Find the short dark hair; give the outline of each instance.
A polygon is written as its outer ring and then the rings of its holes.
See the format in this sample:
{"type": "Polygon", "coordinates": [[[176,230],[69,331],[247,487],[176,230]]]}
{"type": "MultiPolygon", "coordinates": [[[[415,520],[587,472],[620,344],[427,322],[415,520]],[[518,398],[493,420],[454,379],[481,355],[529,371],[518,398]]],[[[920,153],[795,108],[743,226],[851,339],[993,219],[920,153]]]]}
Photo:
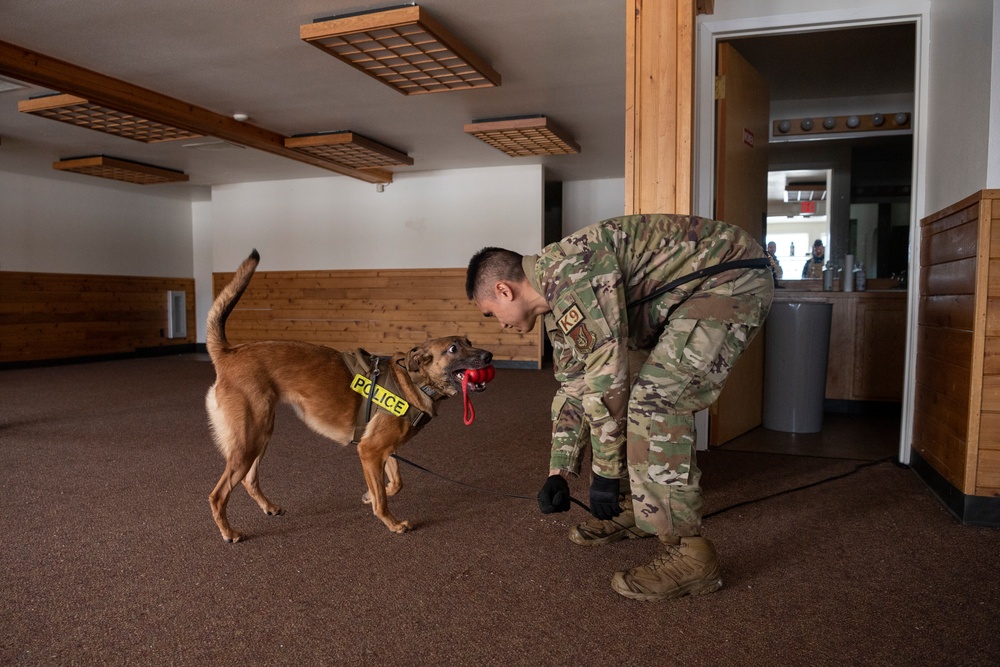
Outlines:
{"type": "Polygon", "coordinates": [[[468,299],[475,299],[487,283],[502,280],[513,282],[520,282],[526,278],[522,265],[523,256],[513,251],[495,247],[486,247],[475,254],[471,259],[467,270],[466,291],[468,299]]]}

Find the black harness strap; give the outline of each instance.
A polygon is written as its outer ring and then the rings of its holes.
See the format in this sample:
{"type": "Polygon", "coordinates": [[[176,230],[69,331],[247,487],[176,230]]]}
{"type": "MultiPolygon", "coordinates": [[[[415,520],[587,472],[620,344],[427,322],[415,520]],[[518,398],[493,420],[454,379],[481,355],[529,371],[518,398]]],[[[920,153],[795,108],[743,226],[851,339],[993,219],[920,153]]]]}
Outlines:
{"type": "Polygon", "coordinates": [[[637,306],[654,299],[684,284],[706,277],[731,270],[743,268],[771,268],[771,258],[764,257],[726,262],[699,270],[678,278],[655,290],[647,295],[627,304],[627,308],[637,306]]]}

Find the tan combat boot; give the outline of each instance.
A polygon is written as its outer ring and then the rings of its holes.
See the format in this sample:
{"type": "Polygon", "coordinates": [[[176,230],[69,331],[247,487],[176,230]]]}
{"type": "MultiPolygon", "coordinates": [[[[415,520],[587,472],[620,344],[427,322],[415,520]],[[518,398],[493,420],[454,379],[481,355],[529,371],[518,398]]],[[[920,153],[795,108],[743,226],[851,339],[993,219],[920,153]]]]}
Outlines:
{"type": "Polygon", "coordinates": [[[628,571],[616,572],[612,580],[612,588],[625,597],[645,601],[662,601],[689,595],[699,595],[713,592],[723,586],[714,545],[704,537],[686,537],[680,539],[678,545],[666,544],[666,552],[648,564],[628,571]]]}
{"type": "Polygon", "coordinates": [[[571,541],[582,546],[599,546],[616,542],[625,539],[643,538],[653,536],[636,526],[631,494],[620,494],[619,501],[622,513],[610,520],[601,520],[594,517],[584,523],[570,528],[568,536],[571,541]]]}

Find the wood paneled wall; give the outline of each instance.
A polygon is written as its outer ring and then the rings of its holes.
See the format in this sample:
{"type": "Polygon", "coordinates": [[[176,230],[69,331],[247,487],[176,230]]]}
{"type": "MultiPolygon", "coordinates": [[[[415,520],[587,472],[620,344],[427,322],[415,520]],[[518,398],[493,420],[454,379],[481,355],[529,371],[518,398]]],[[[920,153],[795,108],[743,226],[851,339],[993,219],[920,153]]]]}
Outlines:
{"type": "Polygon", "coordinates": [[[196,343],[194,279],[17,272],[0,272],[0,363],[28,362],[131,353],[139,349],[196,343]],[[168,296],[169,290],[186,292],[187,337],[166,339],[168,296]]]}
{"type": "MultiPolygon", "coordinates": [[[[498,361],[521,362],[540,369],[542,352],[542,329],[540,325],[527,335],[501,331],[496,319],[486,319],[466,297],[464,287],[465,269],[425,269],[419,270],[258,271],[226,324],[227,338],[234,343],[267,340],[303,340],[346,350],[362,347],[372,353],[385,354],[407,349],[434,336],[466,335],[476,346],[491,350],[498,361]]],[[[215,273],[213,277],[214,295],[232,278],[233,273],[215,273]]]]}
{"type": "Polygon", "coordinates": [[[1000,496],[1000,190],[986,190],[922,220],[920,299],[914,433],[914,449],[964,495],[1000,496]]]}

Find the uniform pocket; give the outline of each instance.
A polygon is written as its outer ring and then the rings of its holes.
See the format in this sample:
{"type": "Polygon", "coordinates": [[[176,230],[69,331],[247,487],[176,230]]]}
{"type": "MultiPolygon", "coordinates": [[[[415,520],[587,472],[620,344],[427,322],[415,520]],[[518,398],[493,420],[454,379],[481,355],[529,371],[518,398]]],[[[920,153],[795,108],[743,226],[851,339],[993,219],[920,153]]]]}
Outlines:
{"type": "Polygon", "coordinates": [[[690,319],[673,319],[661,336],[659,342],[643,368],[639,382],[655,386],[655,393],[672,406],[677,404],[688,387],[693,383],[701,384],[701,380],[712,371],[726,338],[728,328],[724,322],[690,319]]]}

